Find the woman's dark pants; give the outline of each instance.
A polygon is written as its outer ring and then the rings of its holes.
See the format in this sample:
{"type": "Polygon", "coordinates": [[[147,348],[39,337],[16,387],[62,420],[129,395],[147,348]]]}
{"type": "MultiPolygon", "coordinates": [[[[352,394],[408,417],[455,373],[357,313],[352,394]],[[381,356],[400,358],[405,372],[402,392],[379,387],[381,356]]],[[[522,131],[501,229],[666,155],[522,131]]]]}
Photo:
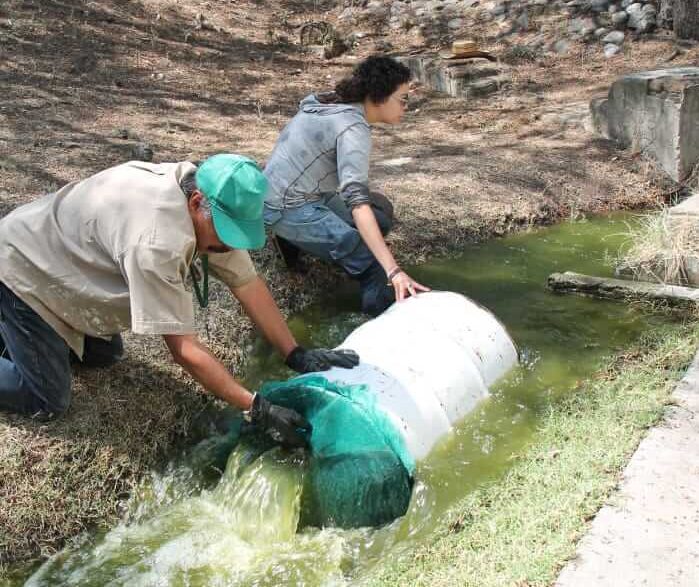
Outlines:
{"type": "MultiPolygon", "coordinates": [[[[71,352],[65,341],[47,323],[0,281],[0,409],[34,416],[38,419],[49,419],[66,411],[71,401],[71,352]]],[[[85,350],[82,364],[86,366],[106,366],[119,360],[123,353],[123,344],[120,336],[115,334],[109,342],[99,338],[85,337],[85,350]]]]}

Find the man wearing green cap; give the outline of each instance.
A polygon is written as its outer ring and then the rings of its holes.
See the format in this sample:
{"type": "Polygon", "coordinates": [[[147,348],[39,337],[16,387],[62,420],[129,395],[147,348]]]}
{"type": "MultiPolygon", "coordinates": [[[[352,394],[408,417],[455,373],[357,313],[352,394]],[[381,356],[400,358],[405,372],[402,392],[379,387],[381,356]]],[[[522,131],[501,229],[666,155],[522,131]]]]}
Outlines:
{"type": "Polygon", "coordinates": [[[300,372],[324,370],[334,366],[351,368],[359,362],[353,351],[307,350],[297,345],[264,282],[257,275],[246,250],[262,247],[265,241],[262,213],[267,181],[254,162],[240,155],[216,154],[197,167],[189,162],[154,164],[135,161],[113,167],[18,208],[0,221],[0,408],[45,419],[64,412],[70,404],[70,351],[88,365],[105,365],[119,359],[123,351],[119,333],[129,328],[137,334],[161,334],[175,361],[185,368],[203,387],[229,403],[246,411],[247,417],[281,443],[296,446],[303,444],[310,426],[299,414],[268,402],[242,386],[196,337],[191,295],[185,287],[185,277],[196,255],[202,256],[211,272],[225,283],[260,330],[286,360],[287,366],[300,372]]]}

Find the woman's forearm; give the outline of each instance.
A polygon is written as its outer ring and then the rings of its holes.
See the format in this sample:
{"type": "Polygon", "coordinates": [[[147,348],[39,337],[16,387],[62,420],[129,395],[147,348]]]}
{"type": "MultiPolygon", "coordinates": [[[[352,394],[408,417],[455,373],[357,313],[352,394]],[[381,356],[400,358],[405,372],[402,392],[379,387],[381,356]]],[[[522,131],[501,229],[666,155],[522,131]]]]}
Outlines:
{"type": "Polygon", "coordinates": [[[397,266],[396,261],[387,246],[372,210],[369,204],[362,204],[352,208],[352,215],[356,226],[362,238],[383,269],[387,273],[397,266]]]}

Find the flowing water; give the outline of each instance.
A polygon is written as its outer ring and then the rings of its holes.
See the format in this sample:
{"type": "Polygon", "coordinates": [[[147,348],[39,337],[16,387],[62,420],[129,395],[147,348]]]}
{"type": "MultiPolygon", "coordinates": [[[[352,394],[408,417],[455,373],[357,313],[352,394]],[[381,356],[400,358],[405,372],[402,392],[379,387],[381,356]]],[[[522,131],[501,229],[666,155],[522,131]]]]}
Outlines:
{"type": "MultiPolygon", "coordinates": [[[[623,304],[549,293],[544,285],[549,272],[568,270],[594,274],[611,274],[608,258],[618,252],[628,216],[621,216],[564,224],[469,247],[459,259],[433,262],[410,270],[412,276],[435,289],[460,291],[491,309],[507,327],[520,349],[524,363],[502,383],[419,465],[408,514],[383,528],[354,530],[298,528],[300,494],[306,465],[301,451],[291,453],[277,448],[265,451],[249,439],[232,448],[232,436],[211,439],[192,449],[143,486],[132,500],[126,521],[104,535],[86,537],[82,543],[59,554],[40,568],[26,583],[31,586],[54,585],[160,585],[175,586],[350,585],[370,574],[374,563],[416,542],[426,542],[443,512],[477,486],[504,473],[512,459],[530,440],[550,405],[598,368],[604,358],[630,344],[660,319],[623,304]],[[223,475],[211,471],[214,464],[225,469],[223,475]]],[[[289,321],[299,340],[310,346],[337,344],[364,319],[352,311],[357,293],[348,289],[289,321]]],[[[253,387],[265,380],[290,376],[265,343],[257,342],[254,347],[246,382],[253,387]]]]}

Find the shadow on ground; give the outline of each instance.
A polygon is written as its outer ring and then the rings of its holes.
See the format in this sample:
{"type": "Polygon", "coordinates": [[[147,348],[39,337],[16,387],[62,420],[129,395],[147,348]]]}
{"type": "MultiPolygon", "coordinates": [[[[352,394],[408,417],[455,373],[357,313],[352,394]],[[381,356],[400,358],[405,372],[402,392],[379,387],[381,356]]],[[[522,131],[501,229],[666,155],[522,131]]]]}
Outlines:
{"type": "MultiPolygon", "coordinates": [[[[188,113],[205,110],[212,116],[228,117],[246,113],[261,115],[274,109],[275,95],[264,104],[249,98],[250,91],[264,79],[260,70],[299,68],[303,63],[296,48],[289,45],[279,52],[273,45],[238,34],[241,24],[232,8],[228,17],[218,14],[214,22],[199,18],[193,8],[169,3],[159,12],[142,2],[130,0],[104,0],[87,3],[75,0],[55,1],[10,0],[0,5],[0,84],[3,88],[0,140],[0,168],[43,190],[53,189],[71,179],[59,162],[66,161],[72,172],[87,176],[102,161],[119,162],[130,158],[137,136],[120,135],[117,122],[109,135],[95,125],[95,118],[109,116],[110,110],[147,109],[153,116],[150,125],[168,125],[169,133],[192,133],[193,129],[188,113]]],[[[221,126],[205,131],[226,142],[225,130],[221,126]]],[[[282,104],[286,95],[281,89],[277,99],[282,104]]],[[[162,150],[167,145],[154,145],[162,150]]]]}

